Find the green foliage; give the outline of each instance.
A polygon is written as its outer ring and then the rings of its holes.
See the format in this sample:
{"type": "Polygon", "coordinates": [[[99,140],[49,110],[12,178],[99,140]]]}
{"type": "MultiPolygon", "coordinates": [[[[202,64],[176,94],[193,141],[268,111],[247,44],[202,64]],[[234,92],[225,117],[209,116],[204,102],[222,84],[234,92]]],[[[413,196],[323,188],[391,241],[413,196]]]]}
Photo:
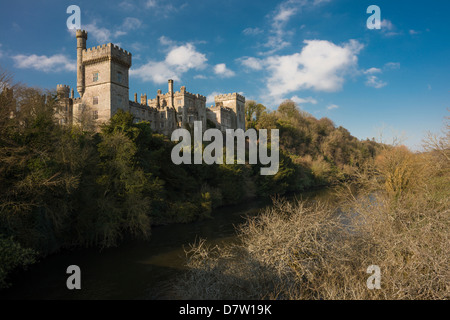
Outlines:
{"type": "Polygon", "coordinates": [[[244,177],[247,173],[247,170],[245,166],[236,164],[229,165],[225,164],[220,164],[218,170],[218,175],[220,179],[218,186],[221,191],[222,199],[222,203],[225,205],[235,204],[242,200],[245,194],[244,186],[244,177]]]}
{"type": "MultiPolygon", "coordinates": [[[[280,105],[278,110],[270,112],[263,106],[258,108],[264,111],[255,116],[258,104],[254,101],[246,102],[246,119],[248,127],[259,129],[278,129],[280,136],[280,170],[275,176],[255,176],[257,183],[258,193],[262,195],[283,194],[289,192],[297,192],[311,187],[332,184],[338,181],[351,178],[355,171],[366,163],[372,161],[381,148],[380,144],[370,141],[360,141],[354,137],[344,128],[340,127],[336,128],[335,124],[328,118],[316,119],[309,114],[299,109],[293,101],[287,100],[280,105]]],[[[257,175],[260,167],[256,167],[252,174],[257,175]]]]}
{"type": "MultiPolygon", "coordinates": [[[[354,169],[377,155],[378,145],[372,141],[361,142],[352,136],[343,128],[336,128],[330,119],[316,119],[298,109],[292,101],[284,102],[277,111],[270,112],[261,104],[251,101],[246,104],[246,120],[247,128],[280,130],[280,168],[275,176],[260,176],[260,165],[215,164],[211,165],[175,165],[171,160],[171,151],[175,144],[163,135],[152,132],[150,122],[135,123],[132,114],[119,110],[97,133],[92,120],[81,118],[79,124],[63,127],[56,124],[55,111],[59,108],[56,94],[30,88],[16,86],[0,93],[0,235],[1,245],[8,249],[8,263],[1,266],[0,283],[12,269],[29,264],[32,251],[44,256],[65,247],[80,245],[106,247],[117,245],[124,237],[149,238],[152,225],[176,222],[189,222],[210,217],[212,209],[222,205],[237,204],[248,196],[282,194],[329,183],[350,177],[354,169]]],[[[8,83],[4,75],[0,74],[0,82],[8,83]]]]}
{"type": "Polygon", "coordinates": [[[10,272],[18,268],[24,268],[29,265],[35,263],[36,252],[34,250],[22,248],[20,244],[16,242],[11,238],[4,238],[0,236],[0,289],[5,288],[10,286],[10,283],[6,280],[10,272]]]}

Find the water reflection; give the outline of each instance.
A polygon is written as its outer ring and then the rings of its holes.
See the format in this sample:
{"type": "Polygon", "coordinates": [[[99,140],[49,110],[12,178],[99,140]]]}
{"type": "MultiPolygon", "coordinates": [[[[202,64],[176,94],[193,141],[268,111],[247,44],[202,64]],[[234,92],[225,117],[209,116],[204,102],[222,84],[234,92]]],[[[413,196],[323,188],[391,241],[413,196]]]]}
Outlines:
{"type": "MultiPolygon", "coordinates": [[[[212,244],[228,243],[236,240],[235,226],[243,222],[246,216],[252,216],[258,214],[259,210],[270,205],[272,201],[268,200],[255,199],[239,205],[216,209],[213,214],[214,218],[190,224],[175,224],[153,228],[151,239],[147,241],[131,241],[123,244],[119,247],[100,251],[92,248],[67,251],[48,257],[25,272],[18,274],[12,279],[13,287],[7,290],[0,291],[0,299],[163,299],[176,298],[176,293],[171,291],[171,281],[185,270],[184,261],[184,248],[201,238],[206,239],[212,244]],[[66,285],[66,268],[73,263],[81,268],[81,290],[67,290],[66,285]]],[[[302,198],[326,198],[330,196],[330,191],[322,191],[302,194],[302,198]]]]}

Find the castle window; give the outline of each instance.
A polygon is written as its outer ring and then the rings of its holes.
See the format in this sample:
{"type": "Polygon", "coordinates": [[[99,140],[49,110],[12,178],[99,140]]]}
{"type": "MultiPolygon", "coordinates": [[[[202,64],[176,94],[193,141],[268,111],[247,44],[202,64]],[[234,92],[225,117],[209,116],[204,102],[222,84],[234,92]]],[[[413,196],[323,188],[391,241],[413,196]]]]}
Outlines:
{"type": "Polygon", "coordinates": [[[97,82],[99,78],[99,74],[100,73],[96,72],[94,73],[93,74],[93,82],[97,82]]]}
{"type": "Polygon", "coordinates": [[[161,129],[162,128],[164,128],[164,123],[162,121],[160,124],[161,129]]]}
{"type": "Polygon", "coordinates": [[[117,98],[117,105],[120,105],[118,106],[122,105],[122,97],[121,96],[117,96],[116,100],[117,98]]]}
{"type": "Polygon", "coordinates": [[[98,119],[98,112],[99,111],[95,110],[93,112],[93,119],[96,120],[98,119]]]}
{"type": "Polygon", "coordinates": [[[122,83],[122,73],[121,72],[117,72],[117,81],[120,83],[122,83]]]}
{"type": "Polygon", "coordinates": [[[93,105],[97,105],[98,103],[98,96],[94,96],[93,99],[93,105]]]}
{"type": "Polygon", "coordinates": [[[178,99],[177,102],[178,105],[181,105],[182,101],[181,99],[178,99]]]}
{"type": "Polygon", "coordinates": [[[160,114],[160,118],[163,119],[164,119],[164,112],[161,112],[160,114]]]}

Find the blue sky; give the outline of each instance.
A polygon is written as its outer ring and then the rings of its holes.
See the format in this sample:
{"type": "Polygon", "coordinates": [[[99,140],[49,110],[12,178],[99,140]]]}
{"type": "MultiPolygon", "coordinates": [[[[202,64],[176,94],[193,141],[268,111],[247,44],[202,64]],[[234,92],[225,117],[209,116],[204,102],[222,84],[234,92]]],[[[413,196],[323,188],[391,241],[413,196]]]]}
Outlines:
{"type": "Polygon", "coordinates": [[[167,90],[167,78],[174,78],[176,91],[184,84],[188,91],[206,95],[210,106],[214,93],[240,92],[274,110],[283,99],[292,99],[304,110],[319,118],[328,117],[361,139],[383,136],[388,143],[393,135],[405,137],[405,144],[417,150],[426,130],[438,132],[450,107],[450,2],[438,0],[424,1],[349,0],[223,1],[204,0],[74,1],[17,1],[0,2],[0,66],[12,72],[16,81],[44,88],[54,88],[61,83],[76,87],[76,40],[66,26],[68,6],[74,4],[81,8],[81,27],[89,31],[88,48],[110,42],[117,44],[133,53],[133,64],[130,74],[130,99],[135,92],[153,97],[158,89],[167,90]],[[373,3],[381,8],[381,30],[369,30],[365,24],[370,15],[365,11],[373,3]]]}

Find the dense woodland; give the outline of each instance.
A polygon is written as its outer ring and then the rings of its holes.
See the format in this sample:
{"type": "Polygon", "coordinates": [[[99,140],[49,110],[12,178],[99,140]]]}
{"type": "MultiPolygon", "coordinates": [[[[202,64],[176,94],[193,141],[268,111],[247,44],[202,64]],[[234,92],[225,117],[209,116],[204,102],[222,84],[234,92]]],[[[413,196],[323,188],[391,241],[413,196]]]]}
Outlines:
{"type": "Polygon", "coordinates": [[[353,178],[356,172],[386,147],[371,140],[361,141],[354,137],[344,128],[338,127],[328,118],[317,119],[302,110],[293,101],[285,101],[274,112],[252,100],[246,103],[246,128],[280,129],[280,168],[275,176],[261,176],[258,165],[174,165],[169,157],[174,144],[168,137],[152,132],[148,122],[134,123],[132,114],[120,112],[98,130],[93,130],[89,119],[82,119],[80,125],[60,126],[54,121],[58,103],[55,93],[15,84],[7,73],[2,73],[0,81],[0,288],[8,286],[7,274],[16,269],[24,267],[55,251],[73,246],[97,246],[101,248],[118,245],[122,239],[133,237],[148,238],[154,225],[179,222],[185,223],[211,217],[212,208],[238,203],[248,197],[280,195],[333,184],[353,178]]]}

